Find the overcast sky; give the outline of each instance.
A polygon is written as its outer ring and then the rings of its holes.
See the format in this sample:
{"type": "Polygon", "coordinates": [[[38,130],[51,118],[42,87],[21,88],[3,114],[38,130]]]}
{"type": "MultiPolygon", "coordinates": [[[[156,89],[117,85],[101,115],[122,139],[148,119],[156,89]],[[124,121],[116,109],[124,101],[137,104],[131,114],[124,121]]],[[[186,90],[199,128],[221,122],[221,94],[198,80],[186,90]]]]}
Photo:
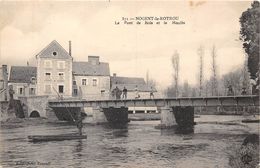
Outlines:
{"type": "Polygon", "coordinates": [[[87,61],[87,55],[96,55],[100,56],[102,62],[109,62],[111,74],[116,73],[120,76],[130,76],[145,77],[148,70],[149,76],[157,81],[160,86],[165,87],[171,84],[173,71],[172,72],[171,58],[176,49],[180,56],[180,75],[181,81],[187,80],[191,84],[197,84],[198,69],[199,63],[197,52],[198,46],[203,45],[206,51],[204,59],[206,78],[210,76],[211,71],[210,68],[211,62],[210,51],[215,43],[217,51],[217,63],[219,76],[226,73],[244,63],[245,56],[241,41],[239,41],[239,18],[242,12],[249,8],[251,2],[247,1],[227,2],[192,2],[186,1],[178,2],[115,2],[23,2],[18,3],[12,2],[0,2],[0,64],[17,65],[25,65],[28,60],[32,66],[36,54],[40,51],[53,40],[57,40],[68,51],[68,41],[72,40],[72,55],[75,61],[87,61]],[[177,16],[186,23],[183,25],[114,25],[115,21],[119,20],[123,17],[136,17],[139,16],[177,16]]]}

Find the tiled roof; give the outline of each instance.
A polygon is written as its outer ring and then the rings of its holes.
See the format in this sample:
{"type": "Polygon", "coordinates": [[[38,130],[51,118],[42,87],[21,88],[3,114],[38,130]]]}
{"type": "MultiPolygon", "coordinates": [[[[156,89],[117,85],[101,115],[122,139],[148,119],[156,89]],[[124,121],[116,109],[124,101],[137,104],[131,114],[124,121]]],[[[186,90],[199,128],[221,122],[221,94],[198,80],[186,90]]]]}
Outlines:
{"type": "Polygon", "coordinates": [[[10,71],[10,75],[9,82],[18,83],[31,83],[31,78],[34,77],[36,78],[37,73],[37,69],[36,67],[26,66],[12,66],[10,71]]]}
{"type": "Polygon", "coordinates": [[[68,59],[72,58],[66,50],[55,40],[54,40],[39,53],[35,56],[42,58],[51,58],[64,59],[68,59]]]}
{"type": "Polygon", "coordinates": [[[144,85],[146,84],[144,79],[143,78],[129,77],[122,77],[112,76],[111,79],[111,83],[114,84],[140,84],[138,85],[142,84],[144,85]]]}
{"type": "Polygon", "coordinates": [[[74,75],[91,76],[110,76],[110,72],[109,65],[110,64],[102,62],[98,63],[100,64],[94,65],[89,62],[73,62],[73,66],[72,70],[74,75]]]}

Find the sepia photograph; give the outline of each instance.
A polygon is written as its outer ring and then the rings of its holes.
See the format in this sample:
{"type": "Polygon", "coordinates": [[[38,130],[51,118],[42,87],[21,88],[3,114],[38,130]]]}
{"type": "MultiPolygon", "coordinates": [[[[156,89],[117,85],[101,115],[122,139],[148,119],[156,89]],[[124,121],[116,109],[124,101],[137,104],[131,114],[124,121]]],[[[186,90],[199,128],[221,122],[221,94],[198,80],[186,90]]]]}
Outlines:
{"type": "Polygon", "coordinates": [[[193,1],[169,0],[124,0],[42,1],[35,0],[27,1],[0,1],[0,168],[178,168],[260,168],[259,141],[260,135],[260,107],[259,103],[260,55],[260,2],[256,0],[242,0],[238,1],[228,0],[197,0],[193,1]]]}

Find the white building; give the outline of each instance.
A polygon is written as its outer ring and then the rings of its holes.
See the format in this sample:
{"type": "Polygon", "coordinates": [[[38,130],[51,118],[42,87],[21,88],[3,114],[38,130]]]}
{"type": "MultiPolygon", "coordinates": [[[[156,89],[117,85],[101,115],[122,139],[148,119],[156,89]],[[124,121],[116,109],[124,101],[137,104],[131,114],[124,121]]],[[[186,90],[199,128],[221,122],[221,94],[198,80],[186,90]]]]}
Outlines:
{"type": "Polygon", "coordinates": [[[14,98],[16,99],[19,97],[28,96],[32,96],[36,95],[36,90],[37,86],[36,83],[37,69],[36,67],[26,66],[12,66],[10,70],[9,82],[8,83],[9,88],[13,89],[14,93],[14,98]]]}
{"type": "Polygon", "coordinates": [[[59,95],[63,97],[72,97],[72,62],[73,58],[71,56],[58,42],[54,40],[38,54],[36,55],[37,63],[37,95],[46,95],[53,96],[57,97],[59,95]]]}
{"type": "Polygon", "coordinates": [[[99,57],[100,56],[88,56],[88,62],[73,62],[73,96],[76,97],[81,97],[81,98],[90,100],[97,99],[108,99],[109,97],[110,85],[110,73],[109,64],[104,62],[100,62],[99,57]]]}

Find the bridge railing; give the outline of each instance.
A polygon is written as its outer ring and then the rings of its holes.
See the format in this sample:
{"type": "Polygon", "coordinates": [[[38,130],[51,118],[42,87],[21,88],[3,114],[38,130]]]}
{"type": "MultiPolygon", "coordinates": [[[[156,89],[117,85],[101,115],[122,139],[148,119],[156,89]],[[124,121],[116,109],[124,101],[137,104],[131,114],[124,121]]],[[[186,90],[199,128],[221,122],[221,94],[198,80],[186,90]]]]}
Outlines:
{"type": "Polygon", "coordinates": [[[243,95],[239,96],[223,96],[215,97],[217,96],[205,97],[195,97],[167,98],[145,99],[124,99],[116,100],[112,99],[102,100],[86,100],[82,99],[76,100],[61,100],[63,101],[51,100],[49,101],[49,105],[52,107],[61,107],[65,105],[71,107],[92,107],[96,106],[105,107],[119,107],[123,106],[128,107],[152,107],[157,106],[155,107],[170,106],[192,106],[196,107],[209,106],[259,106],[259,96],[255,95],[243,95]]]}

